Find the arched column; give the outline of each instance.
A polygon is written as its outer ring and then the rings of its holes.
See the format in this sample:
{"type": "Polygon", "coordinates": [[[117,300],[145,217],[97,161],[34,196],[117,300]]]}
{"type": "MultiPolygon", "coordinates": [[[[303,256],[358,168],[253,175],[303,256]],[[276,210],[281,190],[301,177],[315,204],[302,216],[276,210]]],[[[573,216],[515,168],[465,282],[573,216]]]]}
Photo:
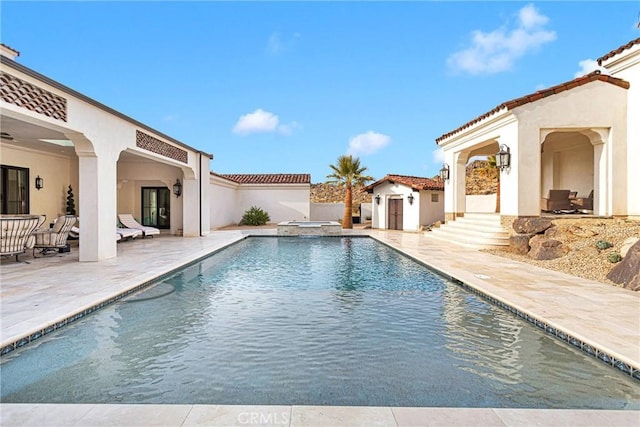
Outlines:
{"type": "Polygon", "coordinates": [[[116,223],[116,180],[117,170],[116,165],[117,157],[108,153],[96,153],[93,142],[81,133],[68,133],[64,134],[73,142],[78,157],[79,187],[79,208],[80,228],[79,261],[99,261],[116,257],[117,251],[115,235],[116,223]]]}

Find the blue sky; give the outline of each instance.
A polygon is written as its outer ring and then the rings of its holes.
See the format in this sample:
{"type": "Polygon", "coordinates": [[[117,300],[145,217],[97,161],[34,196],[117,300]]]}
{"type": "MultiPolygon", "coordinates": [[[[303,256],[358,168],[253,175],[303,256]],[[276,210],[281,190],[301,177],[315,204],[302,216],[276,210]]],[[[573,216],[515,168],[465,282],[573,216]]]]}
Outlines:
{"type": "Polygon", "coordinates": [[[119,2],[34,2],[1,1],[1,42],[21,52],[19,62],[189,145],[213,154],[212,170],[219,173],[311,173],[313,182],[323,182],[339,154],[356,154],[376,179],[390,173],[433,177],[441,166],[434,140],[501,103],[571,79],[591,70],[595,59],[639,36],[640,2],[276,2],[119,2]]]}

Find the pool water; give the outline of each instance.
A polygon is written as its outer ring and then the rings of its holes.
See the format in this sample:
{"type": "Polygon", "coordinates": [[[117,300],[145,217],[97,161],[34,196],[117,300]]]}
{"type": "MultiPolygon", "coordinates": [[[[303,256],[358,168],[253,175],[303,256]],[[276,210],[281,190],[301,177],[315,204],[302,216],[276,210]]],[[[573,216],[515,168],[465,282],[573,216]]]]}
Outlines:
{"type": "Polygon", "coordinates": [[[160,283],[3,357],[0,369],[2,402],[97,403],[233,404],[496,407],[640,409],[640,384],[630,377],[549,336],[524,321],[492,305],[401,254],[368,238],[292,238],[249,238],[175,274],[160,283]]]}

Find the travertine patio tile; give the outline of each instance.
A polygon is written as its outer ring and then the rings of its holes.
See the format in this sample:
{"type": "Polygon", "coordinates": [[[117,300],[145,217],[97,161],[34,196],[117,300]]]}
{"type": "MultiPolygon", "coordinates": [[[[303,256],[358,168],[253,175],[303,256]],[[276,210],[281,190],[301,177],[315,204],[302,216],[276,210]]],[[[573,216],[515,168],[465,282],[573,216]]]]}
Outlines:
{"type": "Polygon", "coordinates": [[[80,421],[95,405],[87,404],[73,404],[65,405],[43,404],[0,404],[0,425],[3,427],[40,427],[44,426],[59,427],[78,425],[80,421]]]}
{"type": "Polygon", "coordinates": [[[334,427],[339,426],[360,427],[396,427],[397,425],[390,407],[354,407],[332,406],[293,406],[291,417],[291,427],[334,427]]]}
{"type": "Polygon", "coordinates": [[[222,426],[226,427],[237,426],[289,426],[291,415],[291,406],[253,406],[231,405],[194,405],[187,418],[182,425],[182,427],[195,427],[200,426],[215,427],[222,426]]]}
{"type": "Polygon", "coordinates": [[[478,408],[392,408],[398,427],[460,427],[477,426],[490,427],[494,426],[498,427],[502,427],[506,425],[494,412],[492,409],[478,408]]]}
{"type": "Polygon", "coordinates": [[[142,426],[146,427],[161,426],[180,426],[184,422],[192,408],[192,405],[116,405],[102,404],[100,405],[94,405],[76,425],[80,426],[103,427],[142,426]]]}
{"type": "Polygon", "coordinates": [[[636,426],[640,425],[640,411],[588,410],[550,410],[528,409],[495,409],[495,414],[509,426],[533,426],[556,427],[591,427],[636,426]]]}

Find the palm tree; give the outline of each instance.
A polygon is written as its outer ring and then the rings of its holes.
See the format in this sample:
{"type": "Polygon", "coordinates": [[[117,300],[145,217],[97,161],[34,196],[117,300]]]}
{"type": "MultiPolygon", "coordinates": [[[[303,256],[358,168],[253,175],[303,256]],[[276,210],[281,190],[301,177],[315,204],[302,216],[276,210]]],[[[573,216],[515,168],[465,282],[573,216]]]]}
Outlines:
{"type": "Polygon", "coordinates": [[[329,165],[334,172],[327,176],[327,183],[334,185],[342,186],[346,187],[345,205],[342,228],[353,229],[352,214],[352,187],[363,185],[367,182],[374,179],[370,176],[362,174],[368,169],[360,165],[360,159],[351,155],[343,155],[338,158],[336,165],[329,165]]]}

